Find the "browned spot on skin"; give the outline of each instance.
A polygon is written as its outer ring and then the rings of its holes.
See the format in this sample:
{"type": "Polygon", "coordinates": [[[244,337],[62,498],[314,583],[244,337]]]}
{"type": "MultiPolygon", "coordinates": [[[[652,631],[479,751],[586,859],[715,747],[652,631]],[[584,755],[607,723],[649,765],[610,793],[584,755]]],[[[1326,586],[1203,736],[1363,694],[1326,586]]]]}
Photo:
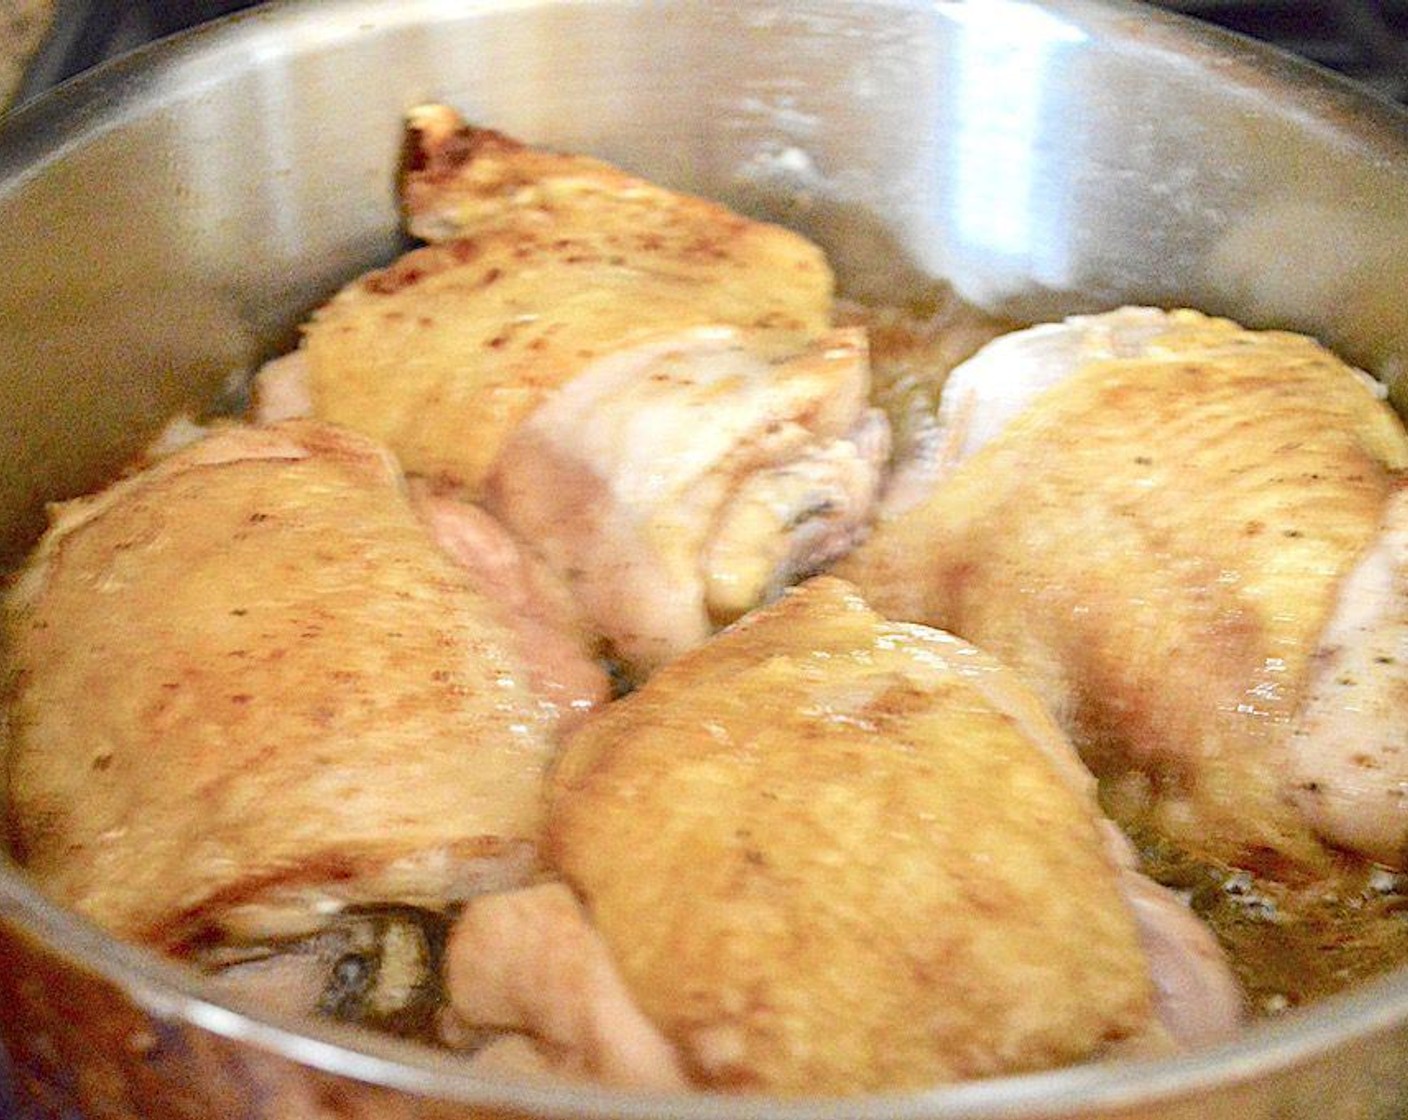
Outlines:
{"type": "Polygon", "coordinates": [[[717,261],[725,261],[730,258],[730,254],[724,247],[708,243],[690,247],[689,254],[698,256],[717,261]]]}
{"type": "Polygon", "coordinates": [[[401,162],[401,169],[403,176],[438,177],[444,173],[442,168],[431,172],[431,165],[436,155],[447,150],[449,145],[444,145],[438,152],[430,150],[425,141],[424,129],[407,129],[401,162]]]}
{"type": "Polygon", "coordinates": [[[412,265],[400,268],[390,268],[371,275],[364,282],[364,289],[372,294],[387,295],[394,294],[418,283],[425,275],[422,270],[412,265]]]}
{"type": "Polygon", "coordinates": [[[470,239],[461,238],[448,243],[446,247],[452,259],[459,264],[467,263],[480,255],[480,247],[476,242],[470,239]]]}
{"type": "Polygon", "coordinates": [[[369,275],[361,281],[361,290],[372,295],[392,295],[405,290],[446,269],[465,265],[482,254],[482,247],[473,239],[462,238],[416,250],[385,268],[369,275]]]}
{"type": "Polygon", "coordinates": [[[438,182],[455,178],[474,159],[521,150],[521,144],[502,134],[490,129],[462,126],[442,135],[435,135],[425,128],[408,128],[402,159],[402,175],[430,182],[438,182]]]}

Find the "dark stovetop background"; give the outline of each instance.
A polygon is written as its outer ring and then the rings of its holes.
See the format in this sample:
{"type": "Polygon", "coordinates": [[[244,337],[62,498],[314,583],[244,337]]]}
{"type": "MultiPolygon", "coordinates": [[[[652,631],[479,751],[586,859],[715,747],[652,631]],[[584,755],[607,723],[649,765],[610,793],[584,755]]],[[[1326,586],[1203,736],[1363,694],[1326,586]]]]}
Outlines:
{"type": "Polygon", "coordinates": [[[1408,0],[1196,0],[1163,0],[1159,5],[1271,43],[1335,70],[1395,100],[1408,103],[1408,0]]]}

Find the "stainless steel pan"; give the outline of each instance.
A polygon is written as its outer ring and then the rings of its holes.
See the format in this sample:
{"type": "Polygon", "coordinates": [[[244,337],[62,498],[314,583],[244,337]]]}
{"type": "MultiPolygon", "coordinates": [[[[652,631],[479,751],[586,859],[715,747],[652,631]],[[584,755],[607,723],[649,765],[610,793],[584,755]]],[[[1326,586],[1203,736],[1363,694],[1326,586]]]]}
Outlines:
{"type": "MultiPolygon", "coordinates": [[[[852,291],[900,296],[948,279],[972,300],[1023,318],[1131,302],[1178,303],[1318,334],[1390,383],[1401,408],[1408,395],[1408,123],[1399,111],[1291,60],[1135,4],[1094,0],[739,0],[320,0],[259,9],[102,69],[35,102],[0,128],[0,550],[12,560],[35,539],[43,501],[88,490],[180,407],[235,401],[250,367],[289,344],[294,323],[341,281],[398,248],[392,181],[402,110],[419,100],[447,99],[473,119],[544,144],[588,152],[798,227],[825,245],[852,291]]],[[[891,1098],[836,1102],[622,1096],[591,1090],[477,1082],[446,1056],[328,1026],[301,1029],[207,999],[194,975],[109,939],[47,903],[7,864],[0,867],[0,1029],[29,1109],[40,1116],[269,1118],[530,1116],[851,1117],[1369,1118],[1408,1112],[1408,975],[1397,975],[1249,1032],[1231,1046],[1170,1061],[1097,1066],[891,1098]]]]}

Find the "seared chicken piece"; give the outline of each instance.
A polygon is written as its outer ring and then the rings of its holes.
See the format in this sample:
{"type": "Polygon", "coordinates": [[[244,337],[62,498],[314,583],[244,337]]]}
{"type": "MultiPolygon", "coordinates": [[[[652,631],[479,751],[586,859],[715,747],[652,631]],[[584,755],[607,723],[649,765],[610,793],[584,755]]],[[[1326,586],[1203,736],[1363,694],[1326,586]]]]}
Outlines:
{"type": "Polygon", "coordinates": [[[1239,997],[1211,936],[1176,900],[1132,870],[1126,845],[1098,812],[1092,780],[1036,700],[1012,674],[971,646],[935,630],[881,620],[843,583],[823,577],[804,584],[658,672],[641,689],[597,714],[568,740],[550,778],[546,855],[585,904],[580,917],[560,886],[471,901],[446,950],[451,1004],[468,1021],[521,1031],[543,1040],[558,1069],[612,1070],[614,1080],[660,1086],[682,1068],[697,1087],[798,1094],[892,1090],[1059,1065],[1108,1054],[1223,1036],[1239,1018],[1239,997]],[[620,999],[619,984],[676,1055],[671,1062],[637,1029],[627,1051],[602,1021],[636,1021],[620,999]],[[589,918],[616,969],[607,969],[583,932],[528,935],[528,928],[575,930],[589,918]],[[1162,997],[1150,976],[1153,960],[1170,992],[1162,997]],[[1205,1020],[1178,1007],[1178,999],[1202,1004],[1205,1020]]]}
{"type": "Polygon", "coordinates": [[[410,232],[435,242],[350,285],[315,314],[304,335],[308,395],[315,415],[377,436],[394,449],[409,472],[450,477],[473,493],[481,485],[505,441],[532,410],[597,358],[699,326],[731,326],[747,332],[751,346],[766,360],[789,354],[821,335],[830,321],[832,277],[819,248],[787,230],[743,218],[716,204],[665,190],[591,159],[534,150],[496,133],[467,126],[445,107],[427,106],[411,114],[403,193],[410,232]]]}
{"type": "MultiPolygon", "coordinates": [[[[478,592],[498,603],[500,618],[516,632],[518,646],[535,689],[560,706],[563,719],[576,719],[609,697],[609,683],[598,660],[599,638],[589,629],[571,592],[543,563],[484,509],[466,500],[458,489],[413,476],[406,483],[413,506],[437,543],[466,570],[478,592]]],[[[204,438],[227,423],[201,424],[184,414],[174,417],[128,469],[138,471],[204,438]]],[[[276,396],[296,378],[301,356],[294,354],[269,362],[263,372],[264,387],[276,396]]],[[[262,401],[258,420],[266,426],[306,416],[294,397],[262,401]]]]}
{"type": "Polygon", "coordinates": [[[297,422],[275,428],[223,430],[90,497],[64,504],[7,601],[11,739],[6,757],[16,854],[46,892],[122,936],[177,950],[210,937],[252,941],[302,934],[346,904],[397,902],[439,906],[483,888],[517,882],[533,867],[540,825],[542,775],[563,712],[605,694],[604,679],[556,702],[536,689],[518,634],[418,518],[392,457],[361,437],[318,424],[297,422]]]}
{"type": "Polygon", "coordinates": [[[1192,312],[1129,309],[1006,335],[950,374],[942,405],[948,452],[934,467],[939,480],[922,503],[883,520],[870,540],[839,566],[885,614],[952,629],[991,651],[1029,678],[1108,786],[1110,804],[1124,824],[1156,831],[1199,858],[1295,877],[1327,866],[1326,842],[1402,867],[1408,812],[1408,738],[1398,717],[1408,677],[1403,469],[1408,463],[1408,436],[1367,379],[1303,335],[1251,331],[1192,312]]]}
{"type": "Polygon", "coordinates": [[[594,160],[535,150],[464,123],[444,106],[426,106],[412,113],[402,194],[411,232],[436,242],[351,285],[313,316],[299,351],[269,365],[257,381],[257,408],[264,421],[310,412],[387,440],[412,472],[454,483],[537,549],[583,603],[589,620],[630,674],[638,677],[851,547],[870,519],[889,452],[889,423],[867,404],[870,371],[862,332],[829,330],[832,280],[819,249],[787,230],[742,218],[710,202],[664,190],[594,160]]]}

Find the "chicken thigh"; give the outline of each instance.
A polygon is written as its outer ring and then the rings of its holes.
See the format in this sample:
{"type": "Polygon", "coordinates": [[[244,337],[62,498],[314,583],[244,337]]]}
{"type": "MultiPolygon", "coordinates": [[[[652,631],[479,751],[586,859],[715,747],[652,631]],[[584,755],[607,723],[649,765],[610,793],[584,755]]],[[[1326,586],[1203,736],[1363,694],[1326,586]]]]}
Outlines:
{"type": "Polygon", "coordinates": [[[591,159],[536,150],[489,130],[468,126],[445,106],[424,106],[410,115],[402,193],[410,233],[432,242],[344,288],[305,325],[302,350],[309,403],[317,416],[366,432],[387,442],[410,472],[451,477],[475,495],[509,435],[535,408],[596,358],[660,337],[707,325],[741,329],[762,359],[785,357],[819,337],[829,326],[833,278],[820,250],[790,230],[745,219],[711,202],[669,191],[591,159]]]}
{"type": "Polygon", "coordinates": [[[1221,1037],[1239,1020],[1239,996],[1214,940],[1181,903],[1133,870],[1127,846],[1096,809],[1093,781],[1033,696],[1013,675],[977,649],[935,630],[881,620],[842,582],[824,577],[803,584],[655,674],[641,689],[593,717],[569,739],[550,777],[546,853],[580,903],[560,883],[478,898],[467,907],[448,949],[450,997],[462,1018],[536,1037],[559,1069],[656,1088],[677,1085],[795,1094],[839,1094],[913,1088],[1221,1037]]]}
{"type": "Polygon", "coordinates": [[[1401,868],[1408,825],[1408,734],[1397,714],[1408,689],[1404,483],[1408,436],[1369,380],[1303,335],[1253,331],[1193,312],[1134,308],[1034,328],[998,339],[950,375],[941,406],[945,451],[928,464],[933,483],[918,503],[890,510],[867,543],[838,567],[886,614],[951,629],[992,651],[1029,679],[1105,783],[1115,816],[1138,832],[1149,830],[1201,858],[1293,880],[1325,872],[1334,846],[1401,868]]]}
{"type": "Polygon", "coordinates": [[[590,620],[631,676],[641,677],[801,575],[820,569],[854,544],[873,511],[889,450],[889,424],[868,402],[869,366],[863,332],[829,329],[832,278],[819,249],[790,231],[738,217],[716,204],[665,190],[593,160],[540,151],[464,123],[444,106],[427,106],[412,112],[402,193],[410,231],[434,242],[346,288],[311,318],[300,351],[271,364],[260,376],[257,398],[263,420],[310,412],[387,440],[413,472],[455,484],[543,554],[554,574],[572,585],[590,620]]]}
{"type": "Polygon", "coordinates": [[[215,938],[251,942],[308,933],[344,906],[389,902],[439,906],[483,888],[520,881],[535,865],[543,772],[562,720],[604,699],[605,677],[560,635],[548,659],[535,661],[498,603],[434,539],[409,498],[393,458],[364,438],[308,421],[269,429],[223,429],[94,495],[58,507],[52,526],[7,598],[10,739],[5,757],[15,854],[45,891],[120,935],[175,951],[215,938]]]}

